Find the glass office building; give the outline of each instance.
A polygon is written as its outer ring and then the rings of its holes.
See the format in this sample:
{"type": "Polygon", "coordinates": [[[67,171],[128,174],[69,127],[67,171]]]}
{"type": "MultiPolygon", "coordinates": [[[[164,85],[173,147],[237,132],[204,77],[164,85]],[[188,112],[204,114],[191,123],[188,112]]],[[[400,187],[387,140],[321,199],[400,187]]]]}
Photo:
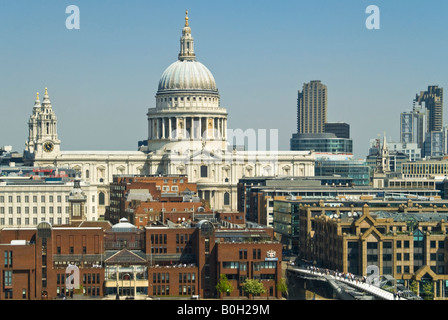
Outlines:
{"type": "Polygon", "coordinates": [[[316,160],[315,167],[315,175],[318,176],[335,176],[335,175],[343,177],[351,178],[353,185],[369,185],[370,179],[370,168],[367,163],[363,160],[316,160]]]}
{"type": "Polygon", "coordinates": [[[302,151],[313,150],[316,152],[321,152],[337,154],[353,154],[353,143],[352,139],[342,138],[338,138],[335,134],[331,133],[319,133],[317,134],[293,134],[293,135],[290,141],[290,149],[293,151],[302,151]]]}

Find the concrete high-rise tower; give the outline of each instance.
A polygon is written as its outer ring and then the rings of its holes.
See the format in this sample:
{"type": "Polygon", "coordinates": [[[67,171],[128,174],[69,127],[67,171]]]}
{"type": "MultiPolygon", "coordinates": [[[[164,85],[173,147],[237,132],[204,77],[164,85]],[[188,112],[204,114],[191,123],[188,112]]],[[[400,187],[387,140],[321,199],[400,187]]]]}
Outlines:
{"type": "Polygon", "coordinates": [[[322,84],[320,80],[313,80],[308,83],[304,83],[302,92],[298,91],[298,102],[297,125],[297,133],[301,134],[306,133],[325,133],[325,124],[327,121],[327,89],[326,85],[322,84]]]}
{"type": "Polygon", "coordinates": [[[438,86],[428,86],[428,91],[422,91],[416,95],[415,103],[421,104],[421,102],[425,102],[425,106],[429,111],[429,119],[428,132],[435,131],[439,131],[443,129],[443,88],[439,88],[438,86]]]}

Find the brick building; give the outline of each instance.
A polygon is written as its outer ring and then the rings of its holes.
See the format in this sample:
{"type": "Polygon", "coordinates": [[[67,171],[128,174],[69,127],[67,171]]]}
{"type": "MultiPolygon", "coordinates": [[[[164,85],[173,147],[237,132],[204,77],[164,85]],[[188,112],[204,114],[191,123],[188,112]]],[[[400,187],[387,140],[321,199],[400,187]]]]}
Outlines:
{"type": "Polygon", "coordinates": [[[199,201],[195,196],[197,193],[197,187],[196,183],[189,183],[186,175],[167,175],[161,176],[157,175],[149,176],[127,175],[114,175],[113,181],[110,185],[110,205],[106,210],[105,219],[110,221],[114,224],[118,223],[120,219],[124,217],[129,221],[134,221],[133,210],[135,207],[135,202],[145,202],[149,201],[162,202],[184,202],[186,197],[195,201],[199,201]],[[134,207],[130,207],[134,202],[134,207]]]}
{"type": "MultiPolygon", "coordinates": [[[[89,222],[85,221],[65,226],[54,226],[44,221],[34,228],[5,228],[0,231],[0,254],[4,259],[4,263],[0,265],[0,300],[9,299],[24,299],[31,300],[54,299],[62,295],[70,296],[73,292],[92,298],[111,298],[129,296],[142,299],[152,296],[174,297],[183,296],[217,297],[216,286],[220,273],[226,274],[236,290],[228,294],[232,297],[244,296],[240,286],[245,279],[252,278],[259,279],[266,286],[266,297],[280,297],[281,293],[275,289],[281,275],[280,259],[275,254],[281,252],[281,244],[274,241],[272,229],[248,224],[245,229],[228,223],[222,224],[218,214],[208,215],[204,213],[194,219],[170,226],[160,223],[140,229],[123,218],[118,223],[113,225],[106,221],[89,222]],[[67,269],[74,265],[78,271],[81,288],[73,290],[65,280],[71,276],[67,269]]],[[[237,218],[235,213],[222,215],[232,221],[237,218]]]]}
{"type": "Polygon", "coordinates": [[[103,296],[104,270],[101,266],[102,262],[104,242],[104,230],[110,227],[109,222],[85,222],[77,226],[52,227],[48,222],[41,222],[36,228],[5,228],[0,231],[0,248],[1,254],[4,258],[4,264],[0,264],[1,275],[0,284],[1,289],[0,300],[9,299],[26,299],[30,300],[51,299],[63,294],[70,294],[65,284],[66,269],[70,264],[78,266],[80,283],[82,286],[81,291],[85,294],[91,296],[103,296]]]}

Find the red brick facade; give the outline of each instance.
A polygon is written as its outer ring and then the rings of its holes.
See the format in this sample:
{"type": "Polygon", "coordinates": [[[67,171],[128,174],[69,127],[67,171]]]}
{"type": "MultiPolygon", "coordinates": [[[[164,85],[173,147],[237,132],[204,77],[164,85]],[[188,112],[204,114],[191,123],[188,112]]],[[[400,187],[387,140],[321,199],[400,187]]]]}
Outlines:
{"type": "Polygon", "coordinates": [[[87,297],[103,298],[108,295],[133,296],[137,294],[141,297],[154,296],[181,297],[197,295],[206,298],[217,298],[219,295],[215,288],[220,274],[226,274],[236,290],[230,293],[230,297],[244,297],[244,292],[240,289],[243,280],[253,278],[258,279],[266,286],[266,297],[281,297],[274,286],[281,278],[280,260],[273,252],[280,255],[282,244],[272,241],[272,230],[259,228],[255,229],[231,229],[219,228],[208,221],[203,220],[198,223],[174,227],[163,225],[143,228],[137,228],[126,222],[112,226],[107,222],[83,223],[79,226],[55,227],[44,230],[40,228],[17,229],[9,228],[0,231],[0,254],[3,260],[0,266],[0,300],[9,299],[27,299],[31,300],[54,299],[63,294],[69,295],[73,290],[67,290],[65,279],[70,276],[65,272],[68,266],[75,265],[79,271],[79,282],[81,286],[75,293],[81,293],[87,297]]]}

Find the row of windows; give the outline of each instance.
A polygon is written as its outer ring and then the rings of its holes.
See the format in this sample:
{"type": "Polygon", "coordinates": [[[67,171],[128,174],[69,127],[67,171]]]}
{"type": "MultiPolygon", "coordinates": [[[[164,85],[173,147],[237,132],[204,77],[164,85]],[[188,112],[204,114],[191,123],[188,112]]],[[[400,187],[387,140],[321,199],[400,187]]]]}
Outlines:
{"type": "MultiPolygon", "coordinates": [[[[8,218],[8,225],[22,225],[30,225],[30,218],[23,218],[25,219],[20,218],[16,218],[16,223],[14,224],[14,218],[8,218]]],[[[52,216],[48,219],[44,218],[46,217],[41,217],[41,222],[48,221],[51,225],[55,224],[55,220],[52,216]]],[[[32,224],[37,226],[38,222],[38,218],[36,218],[38,217],[32,218],[32,224]]],[[[0,225],[6,225],[6,219],[4,218],[0,218],[0,225]]],[[[58,225],[62,224],[63,219],[59,216],[56,220],[58,225]]],[[[65,218],[65,224],[69,224],[69,217],[65,218]]]]}
{"type": "MultiPolygon", "coordinates": [[[[168,210],[166,208],[162,208],[162,210],[160,211],[164,212],[168,211],[172,212],[176,212],[177,210],[176,208],[172,208],[168,210]]],[[[154,212],[154,208],[143,208],[144,212],[154,212]]],[[[192,213],[193,209],[193,208],[184,208],[184,212],[188,212],[191,211],[192,213]]]]}
{"type": "MultiPolygon", "coordinates": [[[[174,101],[178,101],[178,98],[180,101],[184,101],[184,97],[173,97],[175,98],[169,97],[171,98],[159,98],[159,102],[163,102],[172,101],[174,98],[174,101]]],[[[217,98],[205,97],[197,97],[197,99],[200,101],[204,100],[205,101],[217,101],[217,98]]],[[[185,97],[185,100],[190,101],[190,97],[185,97]]],[[[193,101],[197,101],[196,100],[196,97],[191,97],[193,101]]]]}
{"type": "MultiPolygon", "coordinates": [[[[88,273],[84,273],[82,276],[82,283],[85,284],[100,284],[100,273],[92,273],[94,274],[88,273]]],[[[61,284],[65,284],[66,278],[66,274],[64,273],[60,274],[57,274],[56,277],[56,282],[58,285],[61,284]]]]}
{"type": "MultiPolygon", "coordinates": [[[[445,241],[443,240],[438,241],[432,240],[430,242],[430,248],[437,248],[437,247],[442,249],[445,248],[445,241]]],[[[410,248],[410,241],[408,240],[397,240],[396,243],[396,247],[399,248],[410,248]]],[[[367,245],[367,249],[377,249],[378,247],[378,242],[368,242],[367,245]]],[[[383,242],[383,249],[392,248],[392,242],[391,241],[387,241],[383,242]]],[[[347,243],[347,247],[350,248],[358,248],[358,242],[353,242],[353,241],[347,243]]],[[[414,246],[415,248],[424,246],[423,245],[423,241],[414,241],[414,246]]]]}
{"type": "MultiPolygon", "coordinates": [[[[167,252],[167,248],[166,246],[162,246],[156,247],[158,246],[152,246],[151,249],[151,253],[156,254],[166,254],[167,252]]],[[[185,254],[192,253],[193,250],[191,246],[182,247],[178,246],[176,246],[176,253],[183,253],[185,254]]]]}
{"type": "MultiPolygon", "coordinates": [[[[170,286],[168,285],[154,285],[153,288],[153,295],[155,296],[166,295],[170,295],[170,286]]],[[[195,287],[194,285],[179,285],[178,290],[178,294],[181,295],[194,295],[196,294],[195,287]]]]}
{"type": "MultiPolygon", "coordinates": [[[[431,253],[430,256],[430,261],[435,261],[444,262],[444,253],[431,253]]],[[[396,253],[396,260],[399,261],[410,261],[410,253],[396,253]]],[[[378,261],[378,254],[368,254],[366,255],[368,263],[369,262],[374,262],[378,261]]],[[[392,254],[383,254],[382,257],[383,262],[392,261],[392,254]]],[[[415,260],[423,260],[425,256],[421,253],[414,253],[413,258],[415,260]]],[[[359,255],[352,253],[348,254],[348,259],[351,260],[355,260],[359,257],[357,256],[359,255]]]]}
{"type": "MultiPolygon", "coordinates": [[[[85,294],[89,296],[100,296],[100,287],[96,287],[88,286],[87,287],[83,286],[83,294],[85,294]]],[[[63,294],[66,296],[71,296],[71,295],[73,291],[72,291],[65,287],[59,287],[59,285],[56,289],[57,294],[58,296],[62,294],[63,294]]]]}
{"type": "MultiPolygon", "coordinates": [[[[17,195],[15,198],[17,203],[21,203],[23,198],[25,203],[29,203],[31,198],[33,203],[37,203],[39,198],[37,195],[31,196],[26,195],[22,197],[21,195],[17,195]]],[[[15,197],[11,195],[6,197],[2,195],[1,197],[0,195],[0,202],[4,203],[7,198],[7,202],[12,203],[15,197]]],[[[51,195],[49,196],[48,197],[48,202],[55,202],[54,199],[56,198],[58,202],[62,202],[62,197],[61,195],[55,196],[51,195]]],[[[40,198],[40,202],[46,202],[47,196],[41,194],[40,198]]],[[[65,197],[65,202],[68,202],[69,197],[67,194],[65,197]]]]}
{"type": "MultiPolygon", "coordinates": [[[[253,249],[252,252],[252,258],[255,259],[261,259],[261,249],[253,249]]],[[[239,259],[247,259],[247,249],[240,249],[239,252],[239,259]]]]}
{"type": "MultiPolygon", "coordinates": [[[[14,210],[16,214],[20,214],[24,213],[26,214],[30,214],[30,207],[23,207],[25,208],[19,207],[7,207],[8,210],[7,210],[9,214],[14,214],[14,210]]],[[[32,214],[37,214],[39,210],[41,214],[45,214],[47,211],[47,207],[42,206],[41,208],[34,206],[36,207],[32,207],[32,214]]],[[[63,207],[59,206],[57,207],[48,207],[48,213],[52,214],[56,211],[58,214],[62,214],[63,208],[63,207]]],[[[6,210],[5,211],[6,207],[0,207],[0,214],[5,214],[6,210]]],[[[69,205],[65,207],[65,213],[68,214],[69,212],[69,205]]],[[[93,212],[95,207],[93,206],[92,208],[93,212]]]]}
{"type": "MultiPolygon", "coordinates": [[[[196,281],[196,276],[194,272],[190,273],[179,273],[178,276],[178,282],[181,283],[191,283],[196,281]]],[[[153,273],[153,283],[169,283],[170,281],[170,274],[161,272],[163,273],[158,272],[160,273],[153,273]]]]}

